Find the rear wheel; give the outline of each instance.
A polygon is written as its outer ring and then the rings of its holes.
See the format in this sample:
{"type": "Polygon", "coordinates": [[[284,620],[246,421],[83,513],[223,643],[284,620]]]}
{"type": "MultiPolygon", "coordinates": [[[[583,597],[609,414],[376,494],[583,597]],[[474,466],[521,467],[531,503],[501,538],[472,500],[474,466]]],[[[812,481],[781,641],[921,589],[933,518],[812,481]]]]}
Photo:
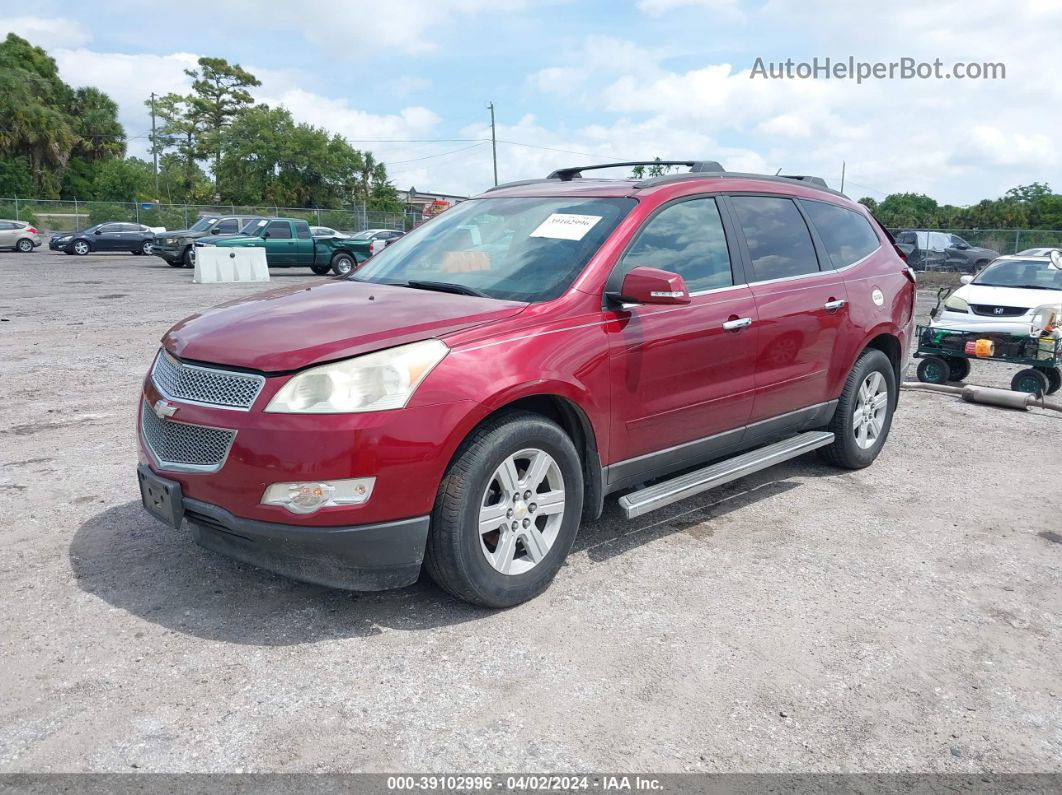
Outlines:
{"type": "Polygon", "coordinates": [[[833,465],[849,469],[859,469],[867,466],[874,461],[884,444],[890,430],[897,394],[896,377],[890,360],[881,350],[869,349],[863,352],[850,372],[828,429],[835,434],[834,443],[820,450],[820,456],[833,465]]]}
{"type": "Polygon", "coordinates": [[[971,370],[971,364],[969,359],[958,357],[948,357],[945,359],[948,369],[948,380],[955,382],[963,381],[969,374],[971,370]]]}
{"type": "Polygon", "coordinates": [[[1048,376],[1043,372],[1034,368],[1026,368],[1015,374],[1011,383],[1011,389],[1015,391],[1029,393],[1041,396],[1046,393],[1049,388],[1049,383],[1048,376]]]}
{"type": "Polygon", "coordinates": [[[138,253],[144,255],[149,255],[153,252],[153,247],[151,241],[146,240],[141,243],[139,250],[134,253],[138,253]]]}
{"type": "Polygon", "coordinates": [[[917,369],[917,376],[919,380],[925,383],[936,384],[942,384],[946,383],[950,376],[950,368],[947,361],[941,357],[931,356],[921,360],[917,369]]]}
{"type": "Polygon", "coordinates": [[[558,425],[539,415],[528,412],[515,412],[481,426],[462,445],[443,480],[435,503],[424,564],[432,579],[451,594],[475,604],[497,608],[513,606],[537,596],[548,587],[569,552],[577,533],[582,510],[583,482],[579,457],[571,440],[558,425]]]}
{"type": "Polygon", "coordinates": [[[346,276],[355,269],[357,264],[352,255],[342,252],[336,254],[331,261],[331,270],[338,276],[346,276]]]}
{"type": "Polygon", "coordinates": [[[332,266],[330,265],[315,264],[310,266],[313,273],[320,275],[326,275],[332,271],[332,266]]]}
{"type": "Polygon", "coordinates": [[[1037,368],[1040,372],[1044,374],[1048,381],[1048,387],[1045,393],[1049,395],[1058,392],[1062,387],[1062,372],[1056,367],[1047,367],[1043,368],[1037,368]]]}
{"type": "Polygon", "coordinates": [[[24,238],[17,241],[16,246],[16,250],[20,253],[31,253],[34,247],[32,242],[30,239],[24,238]]]}

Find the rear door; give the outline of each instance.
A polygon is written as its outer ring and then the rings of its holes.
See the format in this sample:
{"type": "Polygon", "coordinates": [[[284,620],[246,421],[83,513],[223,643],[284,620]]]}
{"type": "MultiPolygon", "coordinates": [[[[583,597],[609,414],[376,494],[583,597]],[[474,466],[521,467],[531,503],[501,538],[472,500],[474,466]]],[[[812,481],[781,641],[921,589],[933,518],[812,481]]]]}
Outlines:
{"type": "Polygon", "coordinates": [[[742,232],[743,252],[758,317],[755,360],[755,398],[750,421],[755,422],[775,418],[834,399],[829,382],[838,336],[848,317],[845,282],[827,260],[820,270],[820,251],[804,213],[796,199],[780,195],[732,195],[727,199],[742,232]]]}
{"type": "Polygon", "coordinates": [[[16,240],[16,225],[14,222],[0,221],[0,247],[5,248],[14,247],[16,240]]]}
{"type": "Polygon", "coordinates": [[[275,220],[269,222],[263,236],[267,255],[268,265],[272,267],[287,267],[296,264],[296,240],[293,235],[290,221],[275,220]]]}
{"type": "Polygon", "coordinates": [[[304,221],[297,221],[294,223],[296,236],[295,241],[295,259],[294,264],[307,267],[313,265],[315,261],[315,245],[308,222],[304,221]]]}
{"type": "Polygon", "coordinates": [[[714,197],[694,197],[667,204],[644,223],[610,277],[608,291],[618,291],[624,275],[636,266],[654,267],[683,275],[692,299],[688,306],[642,305],[614,313],[619,321],[609,347],[613,389],[612,459],[621,463],[612,470],[612,482],[638,474],[635,470],[674,466],[682,461],[705,459],[725,443],[738,443],[753,405],[756,307],[751,290],[745,285],[738,261],[730,256],[734,242],[728,238],[728,223],[714,197]],[[723,325],[740,321],[736,329],[726,330],[723,325]]]}

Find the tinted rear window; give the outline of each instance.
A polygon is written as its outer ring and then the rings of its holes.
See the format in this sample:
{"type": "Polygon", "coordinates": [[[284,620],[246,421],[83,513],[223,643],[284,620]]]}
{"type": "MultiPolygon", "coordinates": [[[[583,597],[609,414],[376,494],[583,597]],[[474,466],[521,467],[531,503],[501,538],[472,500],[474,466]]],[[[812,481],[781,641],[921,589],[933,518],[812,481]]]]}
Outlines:
{"type": "Polygon", "coordinates": [[[850,210],[825,202],[802,200],[803,206],[816,229],[834,268],[844,267],[864,258],[879,247],[880,241],[865,217],[850,210]]]}
{"type": "Polygon", "coordinates": [[[788,198],[753,196],[734,196],[731,200],[746,240],[752,262],[755,282],[796,276],[817,272],[819,268],[814,246],[807,226],[795,203],[788,198]]]}
{"type": "Polygon", "coordinates": [[[307,222],[301,221],[295,222],[295,228],[297,237],[303,239],[307,239],[311,237],[310,227],[307,222]]]}

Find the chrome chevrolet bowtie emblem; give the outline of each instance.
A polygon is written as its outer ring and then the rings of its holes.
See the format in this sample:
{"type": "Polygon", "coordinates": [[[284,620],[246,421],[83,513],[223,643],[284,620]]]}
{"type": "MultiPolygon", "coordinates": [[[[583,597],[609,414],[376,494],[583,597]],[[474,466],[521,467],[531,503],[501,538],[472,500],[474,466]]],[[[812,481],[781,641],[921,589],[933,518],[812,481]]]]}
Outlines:
{"type": "Polygon", "coordinates": [[[172,417],[177,412],[177,407],[170,404],[161,399],[156,401],[153,407],[154,413],[161,419],[172,417]]]}

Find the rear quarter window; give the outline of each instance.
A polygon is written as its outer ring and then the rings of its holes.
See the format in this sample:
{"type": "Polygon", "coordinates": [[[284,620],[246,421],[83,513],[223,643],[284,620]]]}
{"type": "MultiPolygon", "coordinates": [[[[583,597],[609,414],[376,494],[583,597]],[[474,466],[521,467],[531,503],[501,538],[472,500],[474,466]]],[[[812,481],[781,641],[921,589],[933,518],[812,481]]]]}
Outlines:
{"type": "Polygon", "coordinates": [[[857,262],[875,251],[880,245],[880,241],[867,219],[858,213],[830,203],[810,200],[802,200],[802,204],[826,249],[833,268],[842,268],[857,262]]]}

